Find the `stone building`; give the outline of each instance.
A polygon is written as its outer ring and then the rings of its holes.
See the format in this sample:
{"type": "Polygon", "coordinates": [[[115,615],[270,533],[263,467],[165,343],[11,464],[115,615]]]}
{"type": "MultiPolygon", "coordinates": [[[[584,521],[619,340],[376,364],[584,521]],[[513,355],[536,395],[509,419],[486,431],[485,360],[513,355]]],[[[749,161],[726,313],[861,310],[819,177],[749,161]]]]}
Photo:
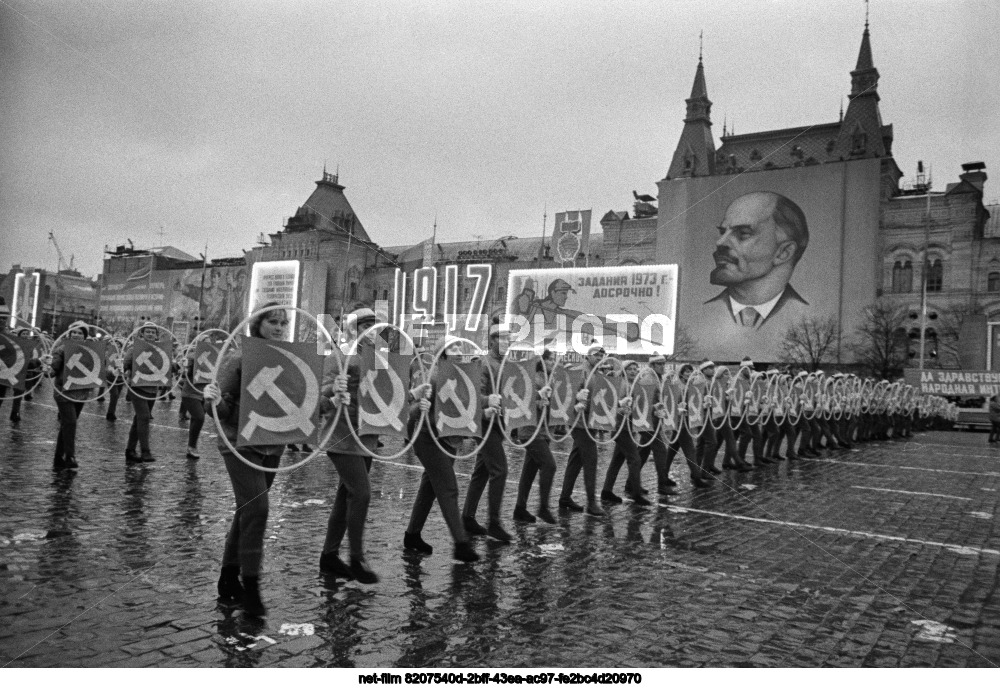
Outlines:
{"type": "MultiPolygon", "coordinates": [[[[97,293],[97,282],[72,268],[63,269],[57,272],[14,264],[6,275],[0,278],[0,297],[16,314],[17,310],[14,304],[14,292],[16,276],[21,273],[28,275],[37,272],[39,280],[37,302],[35,314],[35,327],[54,334],[60,334],[71,323],[77,320],[94,322],[98,312],[97,293]]],[[[19,327],[31,324],[18,319],[15,326],[19,327]]]]}

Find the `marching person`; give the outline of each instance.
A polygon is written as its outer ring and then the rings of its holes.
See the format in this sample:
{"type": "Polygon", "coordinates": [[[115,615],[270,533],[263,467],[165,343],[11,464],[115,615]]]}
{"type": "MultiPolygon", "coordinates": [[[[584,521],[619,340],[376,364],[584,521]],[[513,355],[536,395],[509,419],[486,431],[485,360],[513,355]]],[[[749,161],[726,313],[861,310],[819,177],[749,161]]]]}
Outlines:
{"type": "MultiPolygon", "coordinates": [[[[572,430],[573,443],[566,466],[559,503],[561,509],[580,512],[585,510],[571,498],[576,483],[582,468],[587,499],[586,514],[598,517],[607,516],[596,497],[596,479],[598,456],[597,445],[586,428],[590,403],[590,393],[585,384],[576,394],[578,420],[572,430]]],[[[604,348],[598,344],[593,344],[588,348],[582,369],[585,382],[593,369],[599,365],[606,355],[604,348]]]]}
{"type": "MultiPolygon", "coordinates": [[[[669,431],[663,426],[667,413],[661,393],[666,376],[665,372],[666,358],[662,355],[654,355],[649,360],[649,366],[639,374],[646,376],[655,387],[653,399],[654,416],[657,424],[653,430],[639,432],[640,444],[639,450],[640,470],[645,464],[652,453],[657,479],[658,500],[665,501],[669,496],[676,495],[676,482],[669,477],[673,456],[668,456],[668,445],[662,433],[669,431]]],[[[641,493],[645,493],[644,488],[641,493]]]]}
{"type": "MultiPolygon", "coordinates": [[[[522,466],[513,516],[514,521],[533,523],[536,519],[527,509],[527,500],[536,475],[539,480],[539,506],[536,517],[547,523],[554,524],[556,520],[549,507],[551,490],[556,470],[556,463],[550,448],[550,439],[547,433],[543,431],[535,432],[534,428],[527,426],[517,429],[517,439],[521,444],[534,436],[533,440],[525,448],[525,456],[522,466]]],[[[547,416],[551,390],[546,377],[551,374],[555,361],[552,351],[546,349],[536,364],[535,381],[539,397],[539,422],[547,416]]]]}
{"type": "MultiPolygon", "coordinates": [[[[264,538],[269,510],[268,493],[276,474],[271,471],[261,471],[247,465],[233,453],[222,439],[222,434],[234,446],[237,441],[241,396],[242,354],[238,349],[230,349],[219,365],[216,381],[206,385],[203,391],[205,403],[215,405],[220,425],[218,446],[234,491],[236,507],[231,527],[226,537],[218,588],[219,599],[223,601],[242,602],[245,613],[251,616],[264,616],[267,612],[260,595],[260,577],[264,538]]],[[[284,310],[273,310],[258,315],[251,320],[249,330],[251,337],[279,341],[284,340],[289,322],[287,314],[284,310]]],[[[278,467],[285,445],[260,445],[239,448],[241,455],[252,464],[271,469],[278,467]]],[[[279,304],[271,302],[261,308],[267,308],[279,304]]]]}
{"type": "MultiPolygon", "coordinates": [[[[134,415],[130,428],[125,456],[127,463],[147,463],[156,461],[151,452],[149,439],[152,411],[160,385],[152,384],[130,386],[127,397],[134,409],[134,415]],[[137,447],[141,450],[141,454],[136,453],[137,447]]],[[[156,342],[158,338],[158,328],[150,322],[139,330],[139,337],[148,342],[156,342]]],[[[133,345],[127,353],[123,362],[123,374],[131,377],[134,364],[135,346],[133,345]]]]}
{"type": "MultiPolygon", "coordinates": [[[[55,450],[53,471],[75,470],[79,467],[76,458],[76,438],[77,422],[85,402],[91,397],[89,389],[64,389],[67,373],[64,345],[59,345],[52,353],[49,368],[49,376],[54,378],[53,389],[53,396],[58,409],[59,430],[55,450]]],[[[88,337],[88,328],[81,325],[69,331],[66,337],[71,341],[85,341],[88,337]]]]}
{"type": "MultiPolygon", "coordinates": [[[[411,438],[417,433],[413,448],[414,452],[424,469],[411,512],[410,520],[404,535],[404,548],[423,554],[432,554],[434,548],[422,539],[422,529],[436,499],[454,541],[454,559],[465,562],[479,561],[479,556],[472,547],[464,527],[458,504],[458,486],[454,468],[454,459],[439,448],[435,440],[432,418],[437,390],[445,381],[438,365],[430,382],[419,377],[419,368],[414,368],[410,395],[412,402],[407,432],[411,438]]],[[[436,345],[442,359],[461,356],[461,344],[446,336],[436,345]]],[[[461,437],[445,437],[436,439],[452,454],[456,454],[461,443],[461,437]]]]}
{"type": "Polygon", "coordinates": [[[463,526],[470,535],[486,535],[507,544],[514,539],[504,528],[501,522],[501,509],[508,472],[508,462],[503,443],[503,434],[498,415],[502,399],[497,392],[500,383],[499,374],[503,356],[500,351],[500,324],[491,324],[488,337],[488,353],[483,362],[481,386],[481,397],[485,400],[483,424],[487,425],[491,416],[496,419],[484,430],[487,434],[477,456],[468,486],[463,511],[463,526]],[[478,505],[488,481],[489,486],[488,499],[488,523],[486,529],[475,519],[478,505]]]}
{"type": "Polygon", "coordinates": [[[746,409],[746,414],[743,424],[739,427],[738,448],[738,455],[743,465],[750,467],[771,463],[763,454],[764,442],[760,420],[760,406],[754,388],[754,382],[758,379],[760,374],[756,373],[752,359],[745,356],[740,365],[737,375],[747,386],[748,390],[743,402],[746,409]],[[754,465],[746,460],[747,452],[751,445],[754,455],[754,465]]]}
{"type": "Polygon", "coordinates": [[[207,383],[194,381],[197,369],[196,352],[196,347],[191,346],[187,353],[184,363],[186,374],[181,375],[181,394],[180,415],[189,419],[188,436],[186,458],[192,460],[201,459],[198,450],[198,440],[205,421],[205,412],[203,391],[207,383]]]}
{"type": "Polygon", "coordinates": [[[698,375],[691,383],[702,391],[702,409],[701,418],[705,426],[696,443],[696,454],[698,463],[702,470],[702,477],[710,481],[723,472],[713,464],[718,447],[718,438],[716,429],[713,423],[713,418],[724,415],[720,400],[711,397],[711,382],[714,378],[716,369],[713,361],[706,359],[699,364],[698,375]]]}
{"type": "Polygon", "coordinates": [[[991,428],[987,442],[990,443],[1000,441],[1000,394],[990,397],[989,406],[989,419],[991,424],[991,428]]]}
{"type": "Polygon", "coordinates": [[[109,343],[108,363],[105,380],[109,387],[108,394],[109,399],[106,411],[106,420],[112,422],[117,420],[116,410],[119,402],[121,392],[125,385],[123,369],[123,359],[116,346],[114,340],[109,343]]]}
{"type": "Polygon", "coordinates": [[[694,365],[686,363],[679,368],[672,384],[676,398],[681,399],[678,405],[681,417],[680,427],[674,438],[667,446],[667,464],[671,464],[678,451],[683,453],[689,467],[692,485],[696,488],[705,488],[710,486],[714,476],[702,468],[692,432],[698,432],[704,422],[703,408],[694,402],[695,397],[694,390],[689,388],[688,382],[694,373],[694,365]]]}
{"type": "Polygon", "coordinates": [[[375,311],[358,303],[348,318],[354,325],[353,339],[357,349],[344,367],[344,358],[339,347],[334,346],[332,354],[326,358],[321,391],[324,406],[332,400],[330,408],[338,406],[343,410],[333,431],[327,455],[339,474],[339,484],[328,521],[327,531],[320,559],[320,570],[325,573],[358,581],[364,584],[375,584],[380,578],[367,563],[364,552],[363,540],[371,493],[369,474],[372,463],[371,453],[377,448],[378,435],[353,436],[347,422],[358,428],[359,389],[362,375],[360,355],[375,344],[374,338],[378,333],[366,334],[367,330],[376,324],[377,318],[375,311]],[[350,565],[346,564],[338,555],[345,533],[348,539],[350,565]]]}
{"type": "Polygon", "coordinates": [[[631,397],[632,386],[639,373],[639,362],[630,361],[624,365],[625,377],[618,386],[618,396],[621,401],[618,411],[618,433],[615,439],[615,449],[607,469],[601,495],[602,501],[618,505],[624,501],[614,493],[614,486],[622,466],[627,465],[627,474],[625,490],[626,495],[631,498],[636,505],[647,506],[652,503],[643,495],[641,480],[641,460],[638,447],[632,434],[631,397]]]}

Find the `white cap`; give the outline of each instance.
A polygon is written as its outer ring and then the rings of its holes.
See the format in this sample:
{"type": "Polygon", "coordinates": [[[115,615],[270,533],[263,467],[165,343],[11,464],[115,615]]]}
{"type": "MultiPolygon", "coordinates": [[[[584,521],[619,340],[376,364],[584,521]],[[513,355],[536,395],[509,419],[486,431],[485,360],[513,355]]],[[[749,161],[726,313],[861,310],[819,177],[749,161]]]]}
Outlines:
{"type": "Polygon", "coordinates": [[[740,364],[741,369],[742,368],[752,368],[754,367],[754,363],[751,359],[747,358],[745,358],[740,364]]]}
{"type": "Polygon", "coordinates": [[[655,355],[650,357],[649,362],[650,364],[663,363],[667,362],[665,356],[661,355],[655,355]]]}
{"type": "Polygon", "coordinates": [[[710,360],[706,360],[701,363],[698,367],[699,371],[703,371],[710,367],[714,367],[715,363],[710,360]]]}

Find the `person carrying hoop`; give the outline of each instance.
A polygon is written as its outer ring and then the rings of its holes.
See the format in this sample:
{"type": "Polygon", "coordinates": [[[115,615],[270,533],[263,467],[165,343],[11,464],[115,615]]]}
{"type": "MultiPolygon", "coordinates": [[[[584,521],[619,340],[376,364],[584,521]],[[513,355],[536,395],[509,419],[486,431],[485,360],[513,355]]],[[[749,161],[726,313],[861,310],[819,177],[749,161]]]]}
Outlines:
{"type": "Polygon", "coordinates": [[[638,447],[633,434],[630,403],[624,403],[627,399],[631,403],[632,386],[639,374],[639,362],[629,361],[624,366],[625,378],[619,382],[618,396],[624,402],[619,406],[618,433],[614,441],[615,448],[607,469],[601,495],[601,501],[613,504],[621,504],[623,499],[614,494],[614,486],[622,466],[627,465],[625,493],[637,506],[648,506],[652,503],[644,496],[641,481],[641,461],[638,447]]]}
{"type": "MultiPolygon", "coordinates": [[[[56,444],[52,471],[75,470],[79,467],[76,458],[76,447],[75,440],[78,419],[86,400],[90,398],[90,389],[64,389],[66,378],[68,372],[65,357],[65,347],[60,345],[52,352],[48,376],[55,378],[53,386],[53,396],[58,409],[59,431],[56,444]]],[[[82,325],[71,328],[66,337],[71,341],[85,341],[89,334],[87,326],[82,325]]]]}
{"type": "MultiPolygon", "coordinates": [[[[576,394],[576,409],[578,418],[571,432],[573,443],[566,466],[559,502],[560,509],[581,512],[585,509],[573,500],[572,495],[579,473],[583,471],[587,503],[586,512],[590,515],[600,517],[607,516],[596,497],[597,467],[598,457],[597,444],[586,426],[590,402],[590,392],[585,384],[576,394]]],[[[602,345],[592,344],[588,349],[582,368],[585,381],[607,355],[602,345]]]]}
{"type": "MultiPolygon", "coordinates": [[[[226,537],[220,576],[217,587],[220,601],[242,602],[245,613],[251,616],[264,616],[266,611],[260,595],[259,583],[265,532],[269,510],[268,493],[276,474],[273,470],[262,471],[246,464],[230,450],[223,436],[233,445],[238,441],[242,368],[242,355],[240,349],[230,349],[219,363],[216,381],[207,384],[203,391],[205,403],[215,405],[219,420],[219,448],[234,491],[236,507],[231,527],[226,537]]],[[[278,309],[257,314],[249,323],[250,337],[280,341],[285,339],[289,321],[286,311],[278,309]]],[[[248,462],[269,469],[277,469],[284,449],[283,445],[242,446],[239,451],[248,462]]],[[[264,310],[280,304],[270,301],[260,309],[264,310]]]]}
{"type": "MultiPolygon", "coordinates": [[[[458,484],[454,469],[454,458],[449,454],[456,454],[461,443],[458,437],[436,437],[431,420],[438,388],[445,382],[438,366],[428,382],[420,374],[420,367],[415,367],[411,376],[410,397],[412,401],[408,426],[408,436],[412,438],[416,432],[413,451],[424,468],[411,512],[410,520],[404,535],[404,549],[424,554],[432,554],[434,548],[422,539],[422,531],[435,499],[454,540],[454,559],[465,562],[479,561],[479,555],[472,547],[463,524],[458,502],[458,484]]],[[[436,344],[435,355],[440,359],[457,358],[461,356],[461,343],[447,335],[436,344]]]]}
{"type": "Polygon", "coordinates": [[[321,572],[368,584],[378,583],[379,577],[366,562],[363,545],[363,539],[371,492],[369,477],[372,461],[371,453],[377,448],[378,435],[354,436],[351,432],[348,422],[358,428],[359,389],[363,372],[360,357],[363,351],[372,347],[377,333],[364,333],[378,322],[375,311],[359,303],[348,317],[355,325],[356,349],[344,367],[345,358],[335,345],[332,354],[326,358],[321,389],[321,411],[328,411],[338,405],[343,409],[332,434],[327,454],[336,469],[340,479],[328,522],[327,531],[319,563],[321,572]],[[338,555],[345,533],[348,537],[350,565],[346,564],[338,555]]]}
{"type": "MultiPolygon", "coordinates": [[[[127,398],[133,406],[134,414],[129,433],[125,455],[126,463],[149,463],[155,461],[150,449],[149,435],[152,412],[159,388],[157,384],[145,385],[133,385],[128,388],[127,398]],[[137,446],[142,453],[136,453],[137,446]]],[[[158,328],[150,322],[140,329],[138,336],[148,342],[155,342],[158,338],[158,328]]],[[[131,376],[135,360],[135,346],[133,345],[127,353],[123,362],[123,375],[131,376]]]]}
{"type": "MultiPolygon", "coordinates": [[[[539,479],[539,505],[536,517],[549,524],[554,524],[556,520],[550,509],[550,496],[556,470],[556,463],[550,448],[550,438],[546,432],[526,426],[517,430],[517,442],[527,442],[513,515],[515,521],[533,523],[536,519],[527,509],[527,502],[536,474],[539,479]]],[[[551,389],[546,379],[552,372],[556,358],[551,350],[545,349],[537,363],[535,373],[535,384],[538,390],[540,423],[544,424],[547,419],[551,389]]]]}

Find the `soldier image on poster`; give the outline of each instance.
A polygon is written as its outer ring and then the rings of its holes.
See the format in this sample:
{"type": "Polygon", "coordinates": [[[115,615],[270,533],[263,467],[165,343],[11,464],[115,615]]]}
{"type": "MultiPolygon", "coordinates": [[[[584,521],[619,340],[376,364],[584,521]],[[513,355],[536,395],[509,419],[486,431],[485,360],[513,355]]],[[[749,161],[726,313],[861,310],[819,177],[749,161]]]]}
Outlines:
{"type": "Polygon", "coordinates": [[[784,308],[809,305],[789,283],[795,267],[805,251],[809,240],[806,218],[799,206],[786,197],[773,192],[763,191],[741,195],[730,204],[718,229],[721,236],[715,244],[713,255],[715,266],[710,275],[710,283],[726,287],[722,292],[705,302],[725,309],[732,322],[746,328],[759,329],[784,308]]]}

